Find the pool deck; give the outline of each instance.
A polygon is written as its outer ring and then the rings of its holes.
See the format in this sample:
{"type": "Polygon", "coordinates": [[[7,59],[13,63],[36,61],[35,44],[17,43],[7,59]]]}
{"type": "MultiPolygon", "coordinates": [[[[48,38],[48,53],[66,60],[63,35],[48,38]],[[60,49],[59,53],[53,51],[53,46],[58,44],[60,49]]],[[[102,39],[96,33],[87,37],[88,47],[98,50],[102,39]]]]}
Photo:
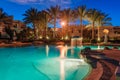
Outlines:
{"type": "Polygon", "coordinates": [[[11,43],[8,44],[6,43],[2,43],[1,42],[0,47],[18,47],[25,46],[29,46],[33,44],[31,43],[26,42],[28,43],[26,43],[18,42],[15,42],[11,43]]]}
{"type": "Polygon", "coordinates": [[[114,49],[110,49],[112,50],[108,50],[96,51],[90,51],[89,55],[95,60],[97,61],[97,65],[96,63],[97,67],[95,68],[93,68],[93,69],[86,79],[84,80],[116,80],[116,72],[120,72],[118,71],[119,69],[117,68],[120,68],[120,63],[119,65],[120,59],[120,50],[114,49]]]}

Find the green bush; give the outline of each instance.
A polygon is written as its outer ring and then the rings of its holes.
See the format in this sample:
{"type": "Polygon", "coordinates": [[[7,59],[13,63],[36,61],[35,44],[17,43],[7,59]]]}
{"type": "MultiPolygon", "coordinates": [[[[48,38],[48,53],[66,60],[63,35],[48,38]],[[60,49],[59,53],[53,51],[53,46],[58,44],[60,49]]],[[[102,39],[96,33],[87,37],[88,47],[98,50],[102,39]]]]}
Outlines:
{"type": "Polygon", "coordinates": [[[85,43],[90,42],[90,39],[83,39],[84,44],[85,43]]]}
{"type": "Polygon", "coordinates": [[[91,41],[89,42],[93,43],[97,43],[97,40],[95,39],[91,39],[91,41]]]}

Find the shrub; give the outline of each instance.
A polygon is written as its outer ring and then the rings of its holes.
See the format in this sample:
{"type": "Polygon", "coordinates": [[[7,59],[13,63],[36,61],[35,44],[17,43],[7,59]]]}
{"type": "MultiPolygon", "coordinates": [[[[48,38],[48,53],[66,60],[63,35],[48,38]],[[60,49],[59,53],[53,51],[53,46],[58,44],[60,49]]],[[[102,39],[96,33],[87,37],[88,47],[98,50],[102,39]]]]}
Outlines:
{"type": "Polygon", "coordinates": [[[118,49],[118,47],[114,46],[113,49],[118,49]]]}
{"type": "Polygon", "coordinates": [[[90,42],[90,39],[84,39],[83,41],[84,43],[89,42],[90,42]]]}
{"type": "Polygon", "coordinates": [[[95,39],[91,39],[91,43],[97,43],[97,40],[95,39]]]}
{"type": "Polygon", "coordinates": [[[104,47],[104,50],[110,50],[110,48],[106,47],[104,47]]]}

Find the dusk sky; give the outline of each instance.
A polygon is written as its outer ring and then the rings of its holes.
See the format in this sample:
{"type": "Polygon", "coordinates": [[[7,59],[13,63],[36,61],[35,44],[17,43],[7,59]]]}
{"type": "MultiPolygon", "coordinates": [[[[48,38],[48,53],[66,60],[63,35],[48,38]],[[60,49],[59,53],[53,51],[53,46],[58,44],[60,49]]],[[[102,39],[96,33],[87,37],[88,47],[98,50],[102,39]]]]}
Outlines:
{"type": "Polygon", "coordinates": [[[120,7],[119,3],[120,5],[120,0],[1,0],[0,3],[0,8],[4,8],[2,9],[9,15],[13,15],[15,20],[21,20],[21,22],[24,17],[21,15],[24,14],[26,10],[32,7],[34,7],[40,10],[41,10],[51,7],[49,6],[53,6],[57,4],[61,6],[63,8],[74,8],[80,5],[86,5],[88,9],[89,8],[95,8],[102,11],[103,12],[107,13],[112,18],[112,22],[113,26],[120,26],[120,9],[119,5],[120,7]]]}

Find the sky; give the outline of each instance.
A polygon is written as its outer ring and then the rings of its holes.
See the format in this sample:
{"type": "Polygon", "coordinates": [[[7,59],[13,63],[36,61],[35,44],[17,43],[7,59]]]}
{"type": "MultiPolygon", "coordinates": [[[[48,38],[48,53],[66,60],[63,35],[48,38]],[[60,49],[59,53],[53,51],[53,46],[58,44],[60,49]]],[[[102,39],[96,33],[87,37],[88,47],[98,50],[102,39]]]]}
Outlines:
{"type": "Polygon", "coordinates": [[[32,8],[30,7],[38,8],[36,9],[41,10],[49,8],[51,6],[60,5],[62,9],[63,8],[76,8],[77,6],[86,5],[86,6],[88,9],[91,8],[95,8],[102,11],[102,12],[106,12],[105,13],[110,15],[108,16],[112,18],[112,21],[111,21],[114,27],[115,26],[120,26],[120,9],[119,9],[120,7],[119,6],[120,0],[1,0],[0,3],[0,8],[3,8],[4,12],[5,12],[9,15],[13,15],[14,16],[14,20],[20,20],[22,21],[24,17],[23,15],[27,9],[32,8]]]}

